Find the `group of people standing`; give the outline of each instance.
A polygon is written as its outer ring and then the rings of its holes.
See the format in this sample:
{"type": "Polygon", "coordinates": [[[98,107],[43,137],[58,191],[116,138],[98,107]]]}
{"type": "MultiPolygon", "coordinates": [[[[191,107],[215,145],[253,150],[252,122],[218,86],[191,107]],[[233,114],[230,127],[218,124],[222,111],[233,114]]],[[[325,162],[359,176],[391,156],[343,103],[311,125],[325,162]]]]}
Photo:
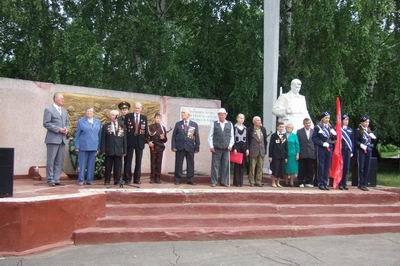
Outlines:
{"type": "MultiPolygon", "coordinates": [[[[129,114],[130,105],[128,102],[121,102],[118,106],[120,110],[111,110],[108,114],[108,121],[102,125],[101,121],[94,117],[94,107],[86,108],[85,116],[78,120],[74,142],[75,148],[78,153],[79,172],[78,179],[78,185],[93,184],[96,155],[100,153],[105,155],[105,162],[104,185],[111,185],[111,174],[115,185],[121,185],[131,182],[133,176],[133,183],[140,184],[142,155],[146,144],[150,146],[151,156],[151,182],[160,183],[162,156],[167,140],[167,131],[161,124],[161,114],[157,113],[154,117],[155,124],[148,125],[147,117],[141,114],[142,106],[140,102],[135,103],[134,112],[129,114]],[[135,154],[135,168],[132,176],[132,161],[135,154]]],[[[47,181],[50,186],[60,185],[60,177],[64,160],[64,152],[70,125],[67,113],[63,106],[65,97],[60,93],[54,93],[53,104],[45,108],[43,125],[47,130],[45,142],[47,147],[47,181]]]]}
{"type": "MultiPolygon", "coordinates": [[[[268,157],[272,174],[272,187],[282,187],[279,179],[284,179],[287,186],[295,186],[294,182],[297,177],[299,187],[314,187],[315,182],[320,190],[329,190],[329,171],[337,133],[330,123],[330,112],[322,112],[320,122],[313,128],[311,119],[306,117],[303,121],[303,127],[294,134],[292,122],[285,123],[278,122],[276,131],[271,135],[268,152],[268,157]],[[313,177],[317,178],[316,183],[313,177]]],[[[362,115],[359,125],[355,132],[349,127],[349,116],[345,114],[341,117],[342,127],[342,152],[343,166],[342,176],[339,186],[339,190],[348,190],[347,181],[351,159],[356,153],[358,170],[358,188],[367,192],[369,169],[373,146],[373,141],[376,137],[369,127],[369,115],[362,115]]],[[[253,126],[248,129],[244,126],[244,116],[240,113],[237,117],[237,123],[234,128],[235,136],[234,152],[240,152],[250,157],[249,172],[249,180],[250,186],[262,186],[262,168],[266,154],[267,140],[266,130],[261,124],[261,120],[258,116],[253,118],[253,126]]],[[[234,164],[234,186],[243,186],[243,172],[245,161],[241,164],[234,164]]]]}
{"type": "MultiPolygon", "coordinates": [[[[248,178],[250,186],[263,186],[263,172],[264,160],[267,155],[272,173],[272,187],[281,187],[280,179],[284,179],[287,186],[294,186],[296,176],[300,187],[314,187],[315,164],[319,190],[328,190],[329,169],[337,134],[330,123],[330,113],[322,112],[320,122],[312,129],[312,120],[306,117],[303,121],[303,127],[294,133],[293,123],[278,123],[276,132],[272,132],[268,146],[268,134],[259,116],[253,117],[251,127],[244,126],[245,118],[244,114],[238,114],[234,126],[227,118],[227,111],[222,107],[218,112],[218,119],[211,124],[208,136],[208,144],[211,154],[211,186],[230,186],[230,158],[239,155],[239,161],[235,161],[233,169],[233,186],[243,187],[243,179],[248,161],[248,178]]],[[[147,117],[142,114],[142,103],[135,102],[133,113],[128,112],[131,106],[128,102],[121,102],[118,106],[119,110],[110,110],[107,123],[102,125],[100,120],[94,117],[94,108],[87,108],[85,115],[78,121],[75,138],[75,147],[78,154],[79,170],[78,183],[91,185],[93,181],[96,158],[97,153],[105,154],[105,185],[110,185],[112,173],[114,184],[122,186],[127,183],[141,184],[141,166],[144,148],[147,143],[150,149],[151,170],[150,183],[160,183],[163,154],[168,132],[161,122],[161,114],[155,114],[153,124],[148,125],[147,117]],[[135,156],[135,167],[132,175],[132,166],[133,156],[135,156]]],[[[360,124],[355,133],[349,126],[349,115],[342,115],[342,137],[343,173],[339,188],[347,191],[347,175],[349,170],[351,157],[357,153],[359,181],[357,186],[362,190],[367,190],[369,166],[373,145],[372,140],[377,138],[369,128],[369,117],[365,115],[361,117],[360,124]]],[[[47,146],[47,181],[50,186],[59,185],[61,171],[64,159],[64,148],[67,142],[66,136],[70,126],[66,110],[63,108],[64,98],[62,94],[55,92],[53,104],[45,108],[43,124],[47,131],[45,142],[47,146]]],[[[191,120],[189,110],[181,110],[181,120],[176,123],[171,138],[171,149],[175,154],[175,185],[182,183],[183,161],[186,160],[186,184],[194,185],[195,154],[200,151],[200,137],[198,124],[191,120]]]]}

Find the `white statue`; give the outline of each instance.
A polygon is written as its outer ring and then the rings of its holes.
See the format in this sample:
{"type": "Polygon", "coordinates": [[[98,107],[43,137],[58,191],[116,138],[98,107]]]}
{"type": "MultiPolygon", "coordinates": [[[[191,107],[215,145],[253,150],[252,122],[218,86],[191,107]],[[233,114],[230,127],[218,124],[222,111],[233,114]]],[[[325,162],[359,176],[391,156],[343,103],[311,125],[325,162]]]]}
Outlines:
{"type": "Polygon", "coordinates": [[[303,127],[303,120],[306,118],[310,118],[307,108],[305,97],[299,93],[301,88],[302,83],[299,79],[295,79],[291,81],[291,90],[287,93],[281,94],[275,102],[272,110],[273,114],[277,116],[280,122],[284,122],[286,125],[290,120],[294,127],[294,132],[303,127]]]}

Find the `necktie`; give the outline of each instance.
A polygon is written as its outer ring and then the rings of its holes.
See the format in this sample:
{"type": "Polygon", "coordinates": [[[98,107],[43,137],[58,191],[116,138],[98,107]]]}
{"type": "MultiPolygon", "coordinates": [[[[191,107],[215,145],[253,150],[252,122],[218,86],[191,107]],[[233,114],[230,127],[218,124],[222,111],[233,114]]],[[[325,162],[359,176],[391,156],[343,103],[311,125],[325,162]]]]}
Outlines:
{"type": "Polygon", "coordinates": [[[188,121],[185,121],[184,124],[184,129],[187,134],[188,131],[188,121]]]}
{"type": "Polygon", "coordinates": [[[139,131],[139,115],[137,114],[134,116],[136,117],[135,120],[135,134],[138,135],[139,131]]]}

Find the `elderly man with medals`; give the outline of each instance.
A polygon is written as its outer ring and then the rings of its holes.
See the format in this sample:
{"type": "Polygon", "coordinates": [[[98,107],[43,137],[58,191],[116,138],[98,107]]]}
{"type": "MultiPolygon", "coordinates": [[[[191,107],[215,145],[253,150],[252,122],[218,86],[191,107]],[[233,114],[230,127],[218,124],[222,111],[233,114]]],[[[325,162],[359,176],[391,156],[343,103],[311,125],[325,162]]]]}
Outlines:
{"type": "Polygon", "coordinates": [[[133,182],[138,185],[141,184],[141,168],[143,151],[146,144],[148,140],[148,130],[147,117],[141,114],[143,108],[141,102],[136,102],[134,106],[134,112],[125,115],[125,124],[127,131],[127,153],[124,159],[124,178],[125,182],[130,183],[132,180],[132,164],[133,156],[135,153],[135,159],[134,178],[133,182]]]}
{"type": "Polygon", "coordinates": [[[187,184],[191,185],[195,185],[193,180],[194,176],[194,155],[199,152],[200,144],[200,138],[199,133],[198,124],[190,119],[190,111],[186,109],[181,111],[181,116],[182,120],[178,121],[175,125],[173,132],[171,144],[171,150],[176,154],[175,161],[175,185],[179,185],[181,183],[183,160],[186,159],[187,167],[187,184]]]}

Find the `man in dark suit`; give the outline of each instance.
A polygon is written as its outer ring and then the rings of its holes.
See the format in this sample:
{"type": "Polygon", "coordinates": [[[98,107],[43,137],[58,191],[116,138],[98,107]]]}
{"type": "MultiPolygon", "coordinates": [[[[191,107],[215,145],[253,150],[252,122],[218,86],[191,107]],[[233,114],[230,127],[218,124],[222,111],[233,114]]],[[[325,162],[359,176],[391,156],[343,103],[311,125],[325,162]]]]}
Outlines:
{"type": "Polygon", "coordinates": [[[194,185],[193,179],[194,175],[194,154],[199,152],[200,141],[199,134],[198,125],[193,121],[189,120],[190,114],[189,110],[182,110],[181,115],[182,120],[176,123],[173,131],[171,147],[172,151],[176,153],[175,166],[175,184],[179,186],[181,180],[183,161],[186,157],[187,169],[187,184],[194,185]]]}
{"type": "Polygon", "coordinates": [[[134,182],[136,184],[140,184],[142,155],[143,155],[143,150],[148,139],[148,128],[147,121],[147,117],[141,114],[142,109],[142,105],[140,102],[136,102],[134,108],[134,113],[130,113],[125,116],[125,125],[127,129],[127,153],[124,159],[124,179],[126,183],[130,183],[132,179],[132,165],[133,153],[135,152],[136,156],[135,157],[134,182]]]}
{"type": "Polygon", "coordinates": [[[100,151],[101,154],[105,154],[105,185],[109,185],[111,177],[111,172],[113,172],[114,180],[114,184],[118,183],[122,186],[124,182],[121,175],[122,161],[122,157],[125,156],[127,149],[127,145],[126,130],[125,125],[118,122],[117,117],[119,112],[116,110],[111,110],[109,116],[110,122],[104,124],[102,128],[101,136],[100,151]]]}
{"type": "Polygon", "coordinates": [[[60,93],[56,92],[53,97],[53,104],[45,108],[44,113],[43,121],[43,125],[47,130],[45,141],[47,148],[47,157],[46,172],[48,185],[51,186],[60,185],[60,177],[64,161],[65,153],[65,146],[67,143],[67,138],[66,138],[70,125],[67,112],[63,107],[64,101],[64,96],[60,93]]]}
{"type": "Polygon", "coordinates": [[[308,118],[304,118],[303,123],[304,127],[298,130],[297,135],[299,142],[300,147],[299,162],[299,171],[298,175],[299,187],[313,187],[314,182],[313,179],[314,175],[315,161],[316,157],[314,144],[312,138],[313,134],[313,130],[311,127],[312,121],[308,118]]]}

